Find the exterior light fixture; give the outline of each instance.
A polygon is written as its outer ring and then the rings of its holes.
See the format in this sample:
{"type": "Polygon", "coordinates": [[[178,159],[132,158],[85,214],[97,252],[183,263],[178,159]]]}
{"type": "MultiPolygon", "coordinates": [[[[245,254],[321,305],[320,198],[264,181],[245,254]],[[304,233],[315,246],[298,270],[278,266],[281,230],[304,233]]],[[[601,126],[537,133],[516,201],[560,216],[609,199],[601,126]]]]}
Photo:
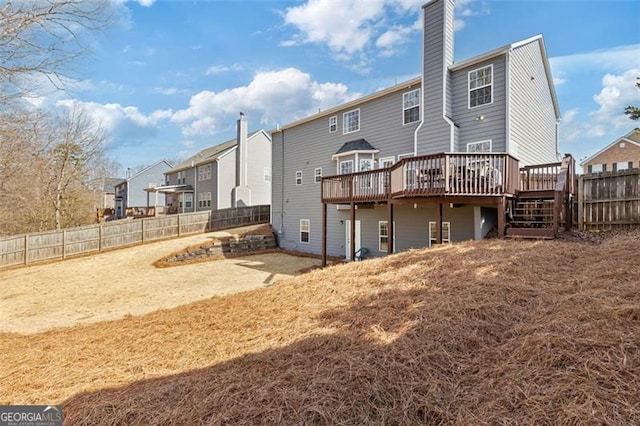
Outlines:
{"type": "Polygon", "coordinates": [[[482,115],[477,115],[479,116],[476,116],[475,120],[478,121],[482,121],[486,118],[482,115]]]}

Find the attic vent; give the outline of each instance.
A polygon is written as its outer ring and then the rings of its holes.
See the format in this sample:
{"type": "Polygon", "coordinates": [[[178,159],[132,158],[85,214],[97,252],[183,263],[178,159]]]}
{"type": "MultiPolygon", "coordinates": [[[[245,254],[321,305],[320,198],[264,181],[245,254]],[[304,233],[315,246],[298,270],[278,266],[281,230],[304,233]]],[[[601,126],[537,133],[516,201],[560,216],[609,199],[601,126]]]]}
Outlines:
{"type": "Polygon", "coordinates": [[[626,146],[625,142],[620,142],[619,147],[621,148],[625,148],[625,144],[626,146]]]}

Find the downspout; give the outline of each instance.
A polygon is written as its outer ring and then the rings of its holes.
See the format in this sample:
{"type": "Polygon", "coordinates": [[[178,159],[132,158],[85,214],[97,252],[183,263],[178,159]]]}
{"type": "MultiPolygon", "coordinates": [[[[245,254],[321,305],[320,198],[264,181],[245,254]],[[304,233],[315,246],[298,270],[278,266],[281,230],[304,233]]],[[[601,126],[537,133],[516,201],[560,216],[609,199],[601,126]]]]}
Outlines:
{"type": "Polygon", "coordinates": [[[556,118],[556,143],[556,155],[558,160],[561,160],[561,156],[559,148],[559,128],[561,119],[560,118],[556,118]]]}
{"type": "Polygon", "coordinates": [[[510,75],[511,71],[510,66],[510,59],[512,48],[507,51],[505,59],[506,63],[506,100],[505,135],[505,149],[507,154],[511,154],[510,144],[511,128],[511,109],[510,94],[511,90],[510,79],[511,81],[510,75]]]}
{"type": "Polygon", "coordinates": [[[285,193],[284,189],[285,181],[284,165],[285,155],[285,131],[283,128],[281,132],[282,135],[281,140],[282,140],[281,159],[281,171],[282,169],[281,178],[281,213],[280,211],[281,219],[278,233],[281,237],[284,233],[283,225],[284,221],[284,203],[285,205],[284,199],[285,193]]]}
{"type": "MultiPolygon", "coordinates": [[[[450,130],[450,152],[455,152],[454,141],[455,124],[447,115],[447,110],[446,110],[448,94],[447,90],[448,86],[448,66],[446,62],[446,49],[443,48],[443,55],[442,59],[443,71],[443,106],[442,115],[445,122],[449,124],[450,130]]],[[[444,37],[448,34],[447,29],[447,16],[444,16],[443,23],[443,31],[442,33],[444,37]]],[[[453,17],[452,18],[452,25],[454,24],[453,17]]]]}

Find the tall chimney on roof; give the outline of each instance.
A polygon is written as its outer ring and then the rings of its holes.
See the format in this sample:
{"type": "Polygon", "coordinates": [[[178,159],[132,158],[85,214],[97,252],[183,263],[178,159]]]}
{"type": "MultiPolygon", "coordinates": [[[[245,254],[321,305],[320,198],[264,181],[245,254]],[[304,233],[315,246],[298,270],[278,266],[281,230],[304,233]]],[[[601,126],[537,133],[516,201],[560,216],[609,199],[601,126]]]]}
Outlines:
{"type": "Polygon", "coordinates": [[[423,6],[423,36],[422,105],[423,122],[416,136],[416,154],[429,154],[439,152],[450,152],[455,151],[454,143],[455,129],[451,120],[451,109],[452,95],[449,66],[453,65],[454,57],[454,15],[455,9],[454,0],[431,0],[423,6]]]}
{"type": "Polygon", "coordinates": [[[233,191],[233,205],[236,207],[246,206],[251,205],[251,190],[248,186],[248,181],[247,177],[248,173],[248,148],[247,144],[248,140],[248,127],[246,118],[244,113],[240,112],[237,122],[237,139],[236,162],[236,186],[233,191]]]}

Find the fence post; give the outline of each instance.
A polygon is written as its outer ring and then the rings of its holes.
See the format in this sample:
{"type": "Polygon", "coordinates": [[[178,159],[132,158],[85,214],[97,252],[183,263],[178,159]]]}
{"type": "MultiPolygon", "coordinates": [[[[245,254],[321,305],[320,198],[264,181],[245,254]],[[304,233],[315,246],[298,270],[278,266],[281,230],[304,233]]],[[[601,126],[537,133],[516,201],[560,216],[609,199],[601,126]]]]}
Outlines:
{"type": "Polygon", "coordinates": [[[65,243],[66,245],[66,230],[63,229],[62,232],[62,258],[65,259],[66,257],[66,248],[65,243]]]}
{"type": "Polygon", "coordinates": [[[181,236],[180,225],[180,214],[177,214],[177,236],[179,237],[181,236]]]}
{"type": "Polygon", "coordinates": [[[584,230],[584,213],[583,209],[584,201],[584,192],[583,188],[584,180],[583,176],[579,176],[578,181],[578,186],[577,190],[578,194],[578,207],[577,205],[578,213],[578,228],[580,231],[584,230]]]}
{"type": "Polygon", "coordinates": [[[25,247],[24,262],[25,265],[28,264],[28,259],[29,247],[28,240],[29,242],[28,235],[27,233],[25,236],[24,249],[25,247]]]}
{"type": "Polygon", "coordinates": [[[99,224],[98,233],[98,249],[100,253],[102,250],[102,241],[103,227],[102,223],[99,224]]]}
{"type": "Polygon", "coordinates": [[[141,242],[144,243],[145,241],[145,234],[144,236],[145,231],[144,227],[145,221],[144,217],[142,220],[141,218],[141,242]]]}

